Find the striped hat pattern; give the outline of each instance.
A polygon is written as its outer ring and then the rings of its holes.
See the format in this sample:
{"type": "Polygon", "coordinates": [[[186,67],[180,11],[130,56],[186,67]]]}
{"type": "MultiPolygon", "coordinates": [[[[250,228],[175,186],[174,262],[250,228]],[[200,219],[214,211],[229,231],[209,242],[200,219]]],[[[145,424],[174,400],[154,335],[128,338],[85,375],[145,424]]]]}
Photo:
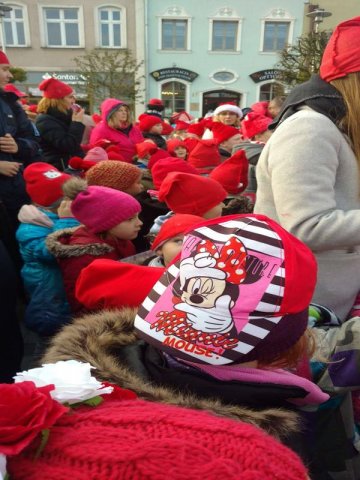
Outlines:
{"type": "Polygon", "coordinates": [[[135,326],[140,336],[150,343],[176,357],[194,362],[222,365],[257,358],[258,352],[267,350],[277,352],[290,347],[300,338],[307,326],[307,308],[312,296],[316,280],[316,263],[312,254],[306,246],[267,217],[259,215],[234,215],[205,222],[185,236],[180,260],[168,268],[143,303],[135,320],[135,326]]]}

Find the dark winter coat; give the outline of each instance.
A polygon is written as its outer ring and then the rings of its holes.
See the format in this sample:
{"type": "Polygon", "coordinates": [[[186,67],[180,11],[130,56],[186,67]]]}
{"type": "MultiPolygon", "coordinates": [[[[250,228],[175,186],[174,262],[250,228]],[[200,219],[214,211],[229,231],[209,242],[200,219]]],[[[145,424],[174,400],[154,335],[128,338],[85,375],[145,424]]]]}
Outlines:
{"type": "Polygon", "coordinates": [[[144,138],[147,139],[151,140],[160,148],[166,150],[167,148],[167,146],[166,141],[162,135],[158,134],[151,133],[147,132],[142,132],[144,138]]]}
{"type": "Polygon", "coordinates": [[[82,269],[91,263],[94,259],[107,259],[118,260],[135,254],[135,248],[130,240],[119,240],[111,242],[102,240],[99,236],[92,234],[84,227],[76,227],[56,231],[47,237],[46,241],[46,245],[50,253],[56,257],[61,268],[66,293],[71,309],[74,313],[82,311],[83,307],[77,300],[75,296],[75,289],[76,281],[82,269]]]}
{"type": "Polygon", "coordinates": [[[62,171],[67,167],[69,159],[74,156],[84,157],[84,153],[80,146],[85,128],[84,124],[76,121],[72,121],[72,110],[66,114],[59,111],[60,110],[50,108],[47,113],[38,115],[36,122],[36,126],[41,136],[40,144],[43,152],[43,159],[57,168],[62,171]]]}
{"type": "MultiPolygon", "coordinates": [[[[0,90],[0,138],[8,133],[15,139],[18,146],[18,152],[14,154],[7,153],[0,151],[0,160],[9,161],[20,162],[24,164],[31,163],[34,159],[38,160],[39,152],[39,145],[36,139],[32,125],[22,108],[17,101],[18,97],[13,93],[0,90]]],[[[29,200],[25,190],[25,185],[22,176],[22,168],[15,176],[9,177],[0,174],[0,198],[9,214],[11,222],[15,227],[17,213],[21,206],[29,200]]]]}

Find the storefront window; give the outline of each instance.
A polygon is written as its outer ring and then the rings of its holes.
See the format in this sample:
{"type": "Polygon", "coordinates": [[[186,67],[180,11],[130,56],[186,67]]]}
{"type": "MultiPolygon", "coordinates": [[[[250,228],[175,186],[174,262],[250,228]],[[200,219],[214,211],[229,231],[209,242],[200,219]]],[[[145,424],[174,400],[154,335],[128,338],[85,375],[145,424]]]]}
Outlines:
{"type": "Polygon", "coordinates": [[[180,82],[173,81],[162,84],[161,96],[165,106],[164,113],[165,117],[170,117],[173,112],[178,112],[186,109],[186,85],[180,82]]]}

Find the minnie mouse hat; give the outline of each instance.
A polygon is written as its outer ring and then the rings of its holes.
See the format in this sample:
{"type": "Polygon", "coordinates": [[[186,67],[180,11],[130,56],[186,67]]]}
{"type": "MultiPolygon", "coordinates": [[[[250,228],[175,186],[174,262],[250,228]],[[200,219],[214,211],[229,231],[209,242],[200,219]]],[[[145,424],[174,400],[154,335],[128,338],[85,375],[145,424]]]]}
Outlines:
{"type": "Polygon", "coordinates": [[[300,339],[307,327],[309,306],[315,288],[317,268],[315,258],[307,246],[266,216],[253,214],[222,217],[205,222],[186,233],[180,259],[168,268],[140,307],[134,324],[139,336],[149,343],[173,356],[193,362],[220,365],[258,360],[270,361],[291,347],[300,339]]]}

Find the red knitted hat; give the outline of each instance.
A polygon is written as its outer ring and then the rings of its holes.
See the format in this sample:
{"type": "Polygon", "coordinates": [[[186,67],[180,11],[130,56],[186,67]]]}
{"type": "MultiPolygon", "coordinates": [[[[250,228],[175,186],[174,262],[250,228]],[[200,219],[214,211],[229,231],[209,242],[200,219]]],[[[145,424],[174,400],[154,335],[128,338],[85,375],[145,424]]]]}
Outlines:
{"type": "Polygon", "coordinates": [[[107,187],[126,192],[134,183],[140,179],[141,175],[141,171],[137,166],[125,162],[108,160],[104,160],[96,164],[86,172],[85,177],[89,185],[95,185],[107,187]]]}
{"type": "Polygon", "coordinates": [[[173,131],[174,130],[172,126],[168,123],[164,121],[162,122],[163,126],[162,135],[166,136],[170,135],[173,131]]]}
{"type": "Polygon", "coordinates": [[[87,171],[99,162],[101,161],[108,160],[108,156],[106,151],[100,147],[94,147],[89,150],[84,158],[78,157],[74,157],[70,158],[68,163],[70,167],[76,170],[82,170],[87,171]]]}
{"type": "Polygon", "coordinates": [[[241,122],[242,132],[244,138],[251,139],[256,135],[262,133],[267,130],[269,126],[273,119],[267,116],[254,112],[249,112],[241,122]]]}
{"type": "Polygon", "coordinates": [[[220,122],[213,122],[212,125],[213,138],[218,145],[224,142],[235,135],[241,134],[240,130],[238,128],[231,126],[226,125],[220,122]]]}
{"type": "Polygon", "coordinates": [[[164,268],[144,266],[104,259],[99,259],[94,261],[80,272],[76,285],[75,294],[78,301],[89,310],[129,307],[139,307],[160,277],[164,271],[164,268]]]}
{"type": "Polygon", "coordinates": [[[2,51],[0,51],[0,64],[5,65],[9,65],[10,63],[10,62],[6,54],[2,51]]]}
{"type": "Polygon", "coordinates": [[[49,207],[64,196],[62,189],[63,183],[70,179],[70,175],[60,172],[59,170],[47,163],[41,162],[37,162],[31,164],[24,169],[24,179],[26,183],[26,190],[32,201],[37,204],[44,207],[49,207]]]}
{"type": "Polygon", "coordinates": [[[139,127],[141,131],[148,132],[154,126],[159,124],[163,124],[163,123],[162,119],[154,115],[150,115],[142,114],[139,118],[139,127]]]}
{"type": "Polygon", "coordinates": [[[36,457],[36,450],[41,442],[37,439],[19,455],[8,457],[8,472],[11,478],[18,480],[36,480],[41,479],[62,480],[66,479],[83,480],[184,480],[206,479],[211,480],[304,480],[308,479],[306,468],[296,454],[287,447],[252,425],[216,416],[206,412],[139,400],[106,399],[97,407],[81,406],[61,416],[51,428],[48,440],[41,454],[36,457]]]}
{"type": "Polygon", "coordinates": [[[162,245],[167,241],[176,236],[180,234],[184,234],[188,230],[198,224],[203,222],[203,218],[199,216],[188,214],[175,214],[165,221],[162,225],[152,244],[151,249],[154,251],[162,245]]]}
{"type": "Polygon", "coordinates": [[[306,330],[308,322],[308,309],[316,284],[317,264],[313,254],[307,246],[267,216],[246,214],[221,217],[202,223],[186,233],[179,261],[169,266],[140,308],[134,324],[138,334],[149,342],[175,356],[189,361],[219,365],[261,360],[270,362],[297,343],[306,330]]]}
{"type": "Polygon", "coordinates": [[[196,175],[198,174],[197,170],[193,167],[186,161],[182,159],[175,157],[169,157],[158,160],[153,166],[151,170],[152,177],[155,188],[159,189],[163,181],[170,172],[182,172],[196,175]]]}
{"type": "Polygon", "coordinates": [[[184,141],[181,140],[176,138],[172,138],[172,139],[167,140],[167,151],[168,151],[170,155],[175,156],[175,149],[179,147],[186,148],[184,149],[188,150],[188,148],[184,142],[184,141]]]}
{"type": "Polygon", "coordinates": [[[341,23],[335,28],[325,49],[323,55],[320,68],[320,77],[327,82],[346,76],[347,74],[360,71],[360,15],[341,23]]]}
{"type": "Polygon", "coordinates": [[[185,213],[202,216],[214,207],[222,202],[226,198],[227,193],[221,185],[216,181],[207,177],[186,173],[173,172],[168,174],[162,183],[159,192],[159,200],[165,202],[174,213],[185,213]]]}
{"type": "Polygon", "coordinates": [[[136,144],[135,146],[137,155],[140,159],[145,157],[150,154],[150,155],[154,154],[157,150],[158,148],[156,144],[152,141],[146,140],[148,141],[141,142],[136,144]]]}
{"type": "Polygon", "coordinates": [[[153,98],[149,100],[148,105],[151,105],[164,106],[164,104],[162,100],[157,98],[153,98]]]}
{"type": "Polygon", "coordinates": [[[14,84],[10,83],[9,83],[4,86],[3,90],[7,92],[11,92],[15,94],[19,98],[23,97],[27,97],[28,95],[27,93],[23,92],[16,88],[14,84]]]}
{"type": "Polygon", "coordinates": [[[210,178],[211,178],[219,182],[229,194],[238,194],[244,191],[248,184],[248,161],[244,151],[239,149],[237,152],[214,169],[210,174],[210,178]]]}
{"type": "MultiPolygon", "coordinates": [[[[122,154],[121,150],[122,149],[115,145],[112,145],[108,147],[107,146],[106,150],[108,157],[109,160],[117,160],[119,161],[126,162],[126,160],[122,154]]],[[[131,161],[127,162],[130,163],[131,163],[131,161]]]]}
{"type": "Polygon", "coordinates": [[[217,144],[214,140],[210,139],[204,140],[196,140],[197,142],[196,146],[192,149],[188,157],[187,162],[194,167],[202,174],[208,173],[218,165],[221,163],[221,158],[217,144]]]}
{"type": "Polygon", "coordinates": [[[194,123],[189,126],[187,130],[187,133],[195,134],[196,135],[200,138],[203,136],[205,129],[205,124],[202,122],[197,122],[199,123],[194,123]]]}
{"type": "Polygon", "coordinates": [[[156,152],[153,154],[152,154],[148,163],[148,169],[151,171],[153,167],[158,161],[162,159],[169,158],[169,152],[165,150],[161,149],[158,148],[156,152]]]}
{"type": "Polygon", "coordinates": [[[93,233],[105,232],[116,226],[124,221],[129,219],[141,211],[141,207],[138,201],[130,195],[112,188],[96,186],[90,186],[86,189],[78,194],[71,204],[71,210],[75,218],[81,223],[86,226],[89,231],[93,233]]]}
{"type": "Polygon", "coordinates": [[[251,105],[251,110],[254,112],[264,116],[267,116],[272,119],[271,115],[269,114],[268,109],[269,102],[267,101],[260,101],[251,105]]]}
{"type": "Polygon", "coordinates": [[[190,124],[191,123],[180,120],[178,120],[175,124],[175,129],[173,130],[187,130],[190,125],[190,124]]]}
{"type": "Polygon", "coordinates": [[[67,84],[57,79],[52,77],[45,80],[40,83],[38,87],[43,93],[43,97],[53,99],[60,99],[64,97],[73,93],[73,89],[67,84]]]}

